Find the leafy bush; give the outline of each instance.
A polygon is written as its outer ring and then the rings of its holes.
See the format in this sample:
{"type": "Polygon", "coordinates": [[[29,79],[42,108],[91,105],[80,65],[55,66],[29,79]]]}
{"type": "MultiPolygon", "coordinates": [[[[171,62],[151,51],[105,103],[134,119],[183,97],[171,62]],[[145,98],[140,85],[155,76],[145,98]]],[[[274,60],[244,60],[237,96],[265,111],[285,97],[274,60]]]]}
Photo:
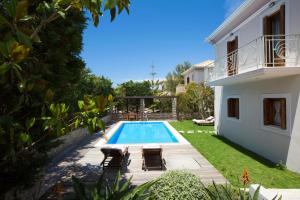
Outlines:
{"type": "Polygon", "coordinates": [[[245,190],[242,191],[237,188],[233,187],[229,184],[223,185],[218,185],[214,184],[207,187],[206,188],[206,192],[208,197],[209,195],[210,199],[223,199],[221,200],[232,199],[250,199],[248,192],[245,192],[245,190]],[[245,198],[242,198],[243,197],[245,198]]]}
{"type": "MultiPolygon", "coordinates": [[[[67,133],[69,127],[68,123],[74,116],[67,117],[68,111],[78,111],[76,105],[78,98],[85,95],[84,91],[73,90],[73,88],[82,89],[76,85],[83,83],[78,81],[82,78],[81,72],[85,65],[80,56],[82,45],[82,34],[86,24],[85,13],[90,12],[95,26],[99,23],[100,18],[105,12],[110,11],[112,22],[123,10],[129,12],[129,0],[84,1],[70,0],[0,0],[0,116],[0,174],[1,180],[6,180],[5,187],[0,187],[0,199],[7,190],[19,186],[29,186],[28,180],[34,178],[33,172],[38,173],[39,167],[36,157],[46,157],[42,153],[46,151],[42,142],[49,141],[52,137],[67,133]],[[52,103],[51,111],[47,110],[52,103]]],[[[82,120],[84,125],[94,128],[102,126],[102,122],[98,121],[94,113],[87,107],[76,122],[71,126],[76,126],[82,120]]],[[[102,95],[107,96],[104,92],[98,90],[89,95],[102,95]]],[[[96,85],[109,85],[110,83],[104,80],[105,84],[100,79],[96,85]]],[[[98,102],[105,99],[101,97],[98,102]]]]}
{"type": "Polygon", "coordinates": [[[75,191],[77,199],[82,200],[134,200],[145,199],[148,195],[147,191],[151,185],[155,184],[155,181],[151,181],[135,187],[131,183],[131,178],[128,180],[123,180],[119,171],[114,183],[109,183],[109,181],[105,178],[105,174],[102,174],[98,182],[92,185],[86,185],[80,181],[80,180],[73,176],[72,178],[73,182],[73,187],[75,191]]]}
{"type": "Polygon", "coordinates": [[[171,199],[187,199],[191,200],[196,199],[203,199],[204,197],[204,187],[199,178],[198,178],[194,175],[186,171],[169,171],[171,172],[167,172],[160,177],[155,184],[151,186],[149,192],[149,198],[152,199],[160,200],[160,199],[164,200],[171,199]]]}
{"type": "Polygon", "coordinates": [[[203,82],[199,84],[192,82],[186,86],[186,92],[178,95],[178,103],[177,105],[179,114],[180,113],[200,113],[198,117],[205,118],[209,116],[213,115],[214,105],[214,92],[211,87],[206,86],[203,82]]]}
{"type": "MultiPolygon", "coordinates": [[[[258,200],[259,196],[260,186],[257,188],[252,197],[246,189],[235,188],[229,184],[223,185],[216,185],[213,181],[213,185],[205,186],[198,177],[187,171],[181,171],[177,170],[167,172],[157,179],[135,187],[131,185],[131,178],[128,180],[123,180],[119,172],[114,182],[110,184],[104,177],[103,173],[98,182],[92,185],[85,185],[78,179],[72,176],[74,190],[75,190],[77,199],[84,200],[97,200],[101,199],[106,200],[110,199],[117,200],[178,200],[203,200],[258,200]]],[[[283,198],[277,195],[272,199],[276,200],[280,200],[283,198]]]]}

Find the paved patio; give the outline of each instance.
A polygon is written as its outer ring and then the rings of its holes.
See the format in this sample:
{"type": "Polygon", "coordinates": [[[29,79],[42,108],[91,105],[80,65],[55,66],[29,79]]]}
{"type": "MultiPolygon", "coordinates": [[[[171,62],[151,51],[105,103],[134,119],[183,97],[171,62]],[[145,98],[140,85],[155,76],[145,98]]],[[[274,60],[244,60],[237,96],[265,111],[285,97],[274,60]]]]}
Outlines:
{"type": "MultiPolygon", "coordinates": [[[[163,157],[165,161],[165,170],[161,171],[146,171],[142,170],[142,159],[141,146],[129,146],[129,156],[122,170],[123,177],[127,179],[132,176],[132,183],[138,185],[158,177],[166,171],[171,170],[184,169],[190,171],[200,178],[204,184],[211,184],[213,180],[218,184],[222,184],[226,183],[226,179],[195,149],[189,144],[180,144],[176,145],[162,145],[163,149],[163,157]]],[[[43,185],[43,191],[47,190],[59,182],[62,182],[66,193],[70,190],[72,190],[71,183],[72,174],[80,178],[86,182],[93,182],[97,180],[102,172],[100,164],[104,156],[100,151],[100,147],[96,147],[101,137],[97,134],[86,137],[77,147],[70,150],[54,160],[53,164],[47,169],[45,177],[41,184],[43,185]]],[[[108,173],[109,178],[114,178],[118,170],[109,170],[108,173]]]]}

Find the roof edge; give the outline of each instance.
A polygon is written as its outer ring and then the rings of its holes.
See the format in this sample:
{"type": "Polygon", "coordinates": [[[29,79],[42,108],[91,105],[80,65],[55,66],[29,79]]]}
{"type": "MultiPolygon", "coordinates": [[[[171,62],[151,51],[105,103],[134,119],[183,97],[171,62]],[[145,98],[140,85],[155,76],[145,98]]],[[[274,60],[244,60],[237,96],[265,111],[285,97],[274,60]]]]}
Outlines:
{"type": "MultiPolygon", "coordinates": [[[[213,62],[214,64],[214,60],[206,60],[210,62],[209,63],[205,65],[201,66],[196,66],[194,65],[180,74],[185,75],[194,70],[201,70],[205,68],[209,67],[209,64],[210,66],[213,62]]],[[[206,62],[205,60],[204,62],[206,62]]],[[[200,62],[199,64],[201,64],[200,62]]]]}
{"type": "Polygon", "coordinates": [[[220,32],[224,30],[224,28],[228,25],[239,15],[244,12],[247,8],[253,4],[256,0],[247,0],[239,6],[230,16],[225,19],[222,24],[215,29],[205,40],[206,42],[211,43],[215,43],[211,41],[220,33],[220,32]]]}

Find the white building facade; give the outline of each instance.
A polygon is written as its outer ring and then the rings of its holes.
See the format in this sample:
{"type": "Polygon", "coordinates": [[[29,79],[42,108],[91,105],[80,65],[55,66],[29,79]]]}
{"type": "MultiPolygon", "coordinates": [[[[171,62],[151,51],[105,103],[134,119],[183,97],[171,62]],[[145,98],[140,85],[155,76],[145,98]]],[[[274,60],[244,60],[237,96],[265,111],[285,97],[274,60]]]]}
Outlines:
{"type": "Polygon", "coordinates": [[[300,172],[300,45],[300,0],[246,0],[240,7],[217,28],[207,39],[215,48],[216,61],[214,63],[214,68],[209,68],[208,85],[215,86],[215,111],[216,119],[215,128],[219,134],[240,145],[276,163],[282,162],[291,170],[300,172]]]}
{"type": "Polygon", "coordinates": [[[212,61],[214,60],[207,60],[200,63],[196,64],[195,64],[189,69],[183,72],[182,74],[184,77],[184,84],[187,85],[192,82],[199,84],[205,81],[206,77],[206,72],[205,68],[214,62],[212,61]]]}
{"type": "Polygon", "coordinates": [[[197,84],[199,84],[206,81],[208,78],[208,69],[209,67],[213,67],[212,62],[213,64],[213,60],[207,60],[200,63],[196,64],[195,64],[190,68],[182,73],[182,74],[184,77],[184,84],[179,84],[176,88],[176,93],[183,93],[185,92],[185,88],[189,83],[193,82],[197,84]]]}

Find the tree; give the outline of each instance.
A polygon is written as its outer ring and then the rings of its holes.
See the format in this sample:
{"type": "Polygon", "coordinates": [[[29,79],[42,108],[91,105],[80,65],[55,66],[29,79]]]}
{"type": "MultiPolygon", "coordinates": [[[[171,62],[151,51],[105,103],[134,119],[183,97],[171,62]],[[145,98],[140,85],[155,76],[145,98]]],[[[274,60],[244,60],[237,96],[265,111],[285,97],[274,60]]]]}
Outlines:
{"type": "MultiPolygon", "coordinates": [[[[149,81],[135,82],[131,80],[129,81],[128,81],[119,85],[118,86],[116,89],[116,96],[122,97],[127,96],[149,96],[153,95],[152,91],[151,82],[149,81]]],[[[122,110],[124,110],[125,106],[127,107],[128,105],[129,110],[138,109],[139,105],[139,103],[138,99],[133,99],[127,100],[127,102],[124,101],[124,99],[120,98],[117,103],[117,107],[122,110]]],[[[150,105],[153,101],[152,99],[147,99],[145,102],[146,106],[150,105]]]]}
{"type": "Polygon", "coordinates": [[[117,91],[122,91],[124,96],[150,96],[152,95],[152,91],[151,86],[152,86],[150,81],[135,82],[131,80],[130,81],[123,83],[118,86],[117,91]]]}
{"type": "Polygon", "coordinates": [[[85,26],[85,21],[83,10],[90,12],[95,26],[97,26],[104,11],[109,11],[112,20],[125,9],[129,13],[129,0],[108,0],[104,1],[98,0],[89,1],[83,0],[49,0],[45,1],[39,0],[2,0],[0,4],[0,90],[0,173],[1,178],[12,181],[0,189],[2,191],[22,180],[29,180],[33,170],[37,169],[35,156],[45,152],[45,138],[49,139],[66,133],[72,129],[82,125],[88,127],[90,131],[103,128],[103,124],[98,118],[100,113],[104,112],[111,97],[103,94],[95,96],[84,96],[83,101],[78,101],[78,112],[71,115],[69,103],[73,101],[67,94],[78,82],[85,65],[79,56],[81,50],[82,32],[85,26]]]}
{"type": "Polygon", "coordinates": [[[178,64],[173,71],[168,73],[166,77],[165,85],[165,89],[172,94],[175,94],[176,90],[176,86],[179,84],[183,84],[184,82],[184,78],[182,74],[182,73],[188,69],[192,66],[189,62],[186,61],[182,64],[178,64]]]}
{"type": "Polygon", "coordinates": [[[202,82],[199,86],[200,93],[199,106],[199,110],[202,118],[206,118],[206,117],[214,115],[214,91],[211,87],[207,86],[202,82]]]}
{"type": "Polygon", "coordinates": [[[89,69],[84,68],[81,72],[80,78],[79,79],[77,83],[67,92],[66,92],[64,96],[66,100],[63,102],[69,102],[69,103],[71,107],[71,112],[74,111],[72,112],[78,111],[77,104],[77,100],[79,99],[83,99],[85,95],[96,96],[103,94],[103,95],[107,96],[110,94],[114,95],[114,90],[112,86],[112,82],[110,79],[106,78],[103,76],[97,76],[91,73],[89,69]]]}
{"type": "Polygon", "coordinates": [[[86,26],[86,19],[82,13],[75,10],[70,10],[65,19],[61,18],[54,21],[43,29],[39,34],[40,39],[42,42],[34,44],[34,47],[30,55],[36,58],[31,61],[26,61],[26,65],[22,63],[22,67],[26,67],[25,71],[30,71],[30,78],[28,75],[28,79],[38,79],[39,81],[44,83],[44,88],[53,90],[54,96],[54,101],[69,103],[70,99],[66,95],[79,81],[82,75],[82,71],[85,69],[85,64],[80,55],[82,48],[82,33],[86,26]]]}
{"type": "Polygon", "coordinates": [[[213,115],[214,105],[214,94],[213,89],[207,86],[203,83],[198,84],[194,83],[189,83],[186,88],[186,92],[178,96],[178,108],[179,112],[186,113],[198,113],[200,118],[203,119],[211,115],[213,115]]]}

